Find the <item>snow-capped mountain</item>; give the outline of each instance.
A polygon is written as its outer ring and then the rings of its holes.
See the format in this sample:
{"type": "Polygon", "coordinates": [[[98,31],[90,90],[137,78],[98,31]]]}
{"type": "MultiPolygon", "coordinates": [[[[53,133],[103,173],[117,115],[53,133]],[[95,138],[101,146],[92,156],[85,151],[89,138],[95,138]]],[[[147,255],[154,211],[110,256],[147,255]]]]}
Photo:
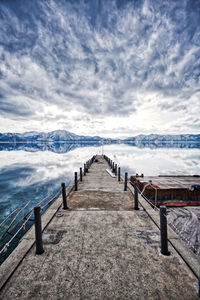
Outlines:
{"type": "Polygon", "coordinates": [[[33,132],[17,133],[0,133],[0,142],[18,143],[19,142],[29,143],[30,142],[34,143],[43,142],[79,142],[83,143],[87,142],[110,143],[127,143],[135,145],[139,147],[142,147],[149,144],[154,145],[159,147],[163,145],[172,145],[184,143],[196,144],[200,145],[200,134],[194,135],[190,134],[172,135],[158,135],[154,134],[146,135],[140,135],[133,137],[127,138],[122,140],[109,138],[104,138],[97,136],[83,136],[77,135],[68,131],[62,130],[57,130],[50,132],[46,133],[42,132],[37,132],[31,131],[33,132]]]}
{"type": "Polygon", "coordinates": [[[89,136],[80,136],[65,130],[57,130],[50,132],[46,133],[42,132],[35,132],[15,133],[0,133],[0,142],[16,142],[14,143],[21,142],[36,142],[40,141],[47,142],[70,141],[108,141],[112,139],[105,139],[98,136],[93,136],[95,137],[89,136]]]}
{"type": "Polygon", "coordinates": [[[128,138],[123,141],[130,142],[131,142],[137,145],[141,143],[152,143],[156,144],[165,143],[178,143],[183,142],[196,143],[200,143],[200,134],[194,135],[190,134],[172,135],[163,135],[152,134],[148,135],[140,135],[133,137],[128,138]]]}

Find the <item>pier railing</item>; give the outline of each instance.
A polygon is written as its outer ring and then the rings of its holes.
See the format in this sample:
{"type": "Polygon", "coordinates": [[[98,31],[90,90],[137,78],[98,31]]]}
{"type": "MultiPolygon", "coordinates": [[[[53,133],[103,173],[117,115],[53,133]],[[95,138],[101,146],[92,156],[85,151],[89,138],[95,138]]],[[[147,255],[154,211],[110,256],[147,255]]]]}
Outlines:
{"type": "MultiPolygon", "coordinates": [[[[23,216],[22,220],[24,220],[18,229],[15,230],[17,231],[13,234],[9,231],[13,226],[15,224],[14,230],[18,225],[20,221],[16,224],[17,219],[33,201],[31,200],[19,207],[12,211],[0,224],[0,229],[14,214],[14,217],[9,223],[3,233],[0,237],[0,241],[4,239],[7,234],[12,236],[3,246],[0,251],[0,255],[5,254],[5,253],[11,245],[15,238],[16,239],[20,232],[24,231],[25,234],[27,227],[27,223],[30,221],[34,221],[36,226],[35,225],[36,230],[35,235],[36,233],[36,254],[40,254],[44,252],[41,250],[41,241],[42,241],[41,237],[42,233],[41,228],[41,215],[53,202],[56,198],[57,199],[61,194],[62,196],[63,209],[68,209],[67,203],[66,188],[65,183],[61,183],[61,188],[55,193],[49,195],[44,198],[35,205],[23,216]]],[[[76,192],[78,189],[78,182],[83,180],[83,176],[87,174],[91,165],[95,161],[96,156],[95,155],[84,164],[84,168],[80,167],[80,174],[78,177],[78,172],[74,172],[74,183],[73,187],[76,192]],[[84,172],[81,171],[84,170],[84,172]]]]}

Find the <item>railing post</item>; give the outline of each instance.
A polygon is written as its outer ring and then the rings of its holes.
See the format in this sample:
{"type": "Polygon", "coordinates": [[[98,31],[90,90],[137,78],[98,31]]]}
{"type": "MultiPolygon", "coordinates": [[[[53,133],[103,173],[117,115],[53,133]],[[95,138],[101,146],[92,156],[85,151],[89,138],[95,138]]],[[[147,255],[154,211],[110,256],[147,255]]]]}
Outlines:
{"type": "Polygon", "coordinates": [[[112,171],[114,174],[115,170],[115,163],[113,161],[112,167],[112,171]]]}
{"type": "Polygon", "coordinates": [[[128,174],[129,173],[125,172],[125,176],[124,185],[124,191],[127,191],[127,182],[128,174]]]}
{"type": "Polygon", "coordinates": [[[120,167],[118,167],[118,181],[120,181],[121,180],[120,167]]]}
{"type": "Polygon", "coordinates": [[[138,203],[138,193],[137,184],[138,183],[134,182],[134,192],[135,204],[134,208],[135,210],[139,210],[138,203]]]}
{"type": "Polygon", "coordinates": [[[65,183],[61,183],[62,191],[63,206],[63,209],[68,209],[67,205],[67,201],[66,192],[65,183]]]}
{"type": "Polygon", "coordinates": [[[80,180],[82,183],[82,167],[80,167],[80,180]]]}
{"type": "Polygon", "coordinates": [[[167,223],[166,210],[166,206],[160,206],[160,229],[161,245],[161,253],[164,255],[170,255],[170,251],[169,253],[168,248],[167,229],[167,223]]]}
{"type": "Polygon", "coordinates": [[[43,247],[42,234],[41,217],[40,210],[42,209],[38,206],[34,207],[35,226],[35,230],[36,246],[36,254],[42,254],[44,251],[43,247]]]}
{"type": "Polygon", "coordinates": [[[75,174],[75,191],[77,191],[78,187],[77,176],[77,172],[73,173],[75,174]]]}
{"type": "Polygon", "coordinates": [[[84,163],[84,175],[86,175],[86,165],[84,163]]]}
{"type": "Polygon", "coordinates": [[[117,164],[115,164],[115,175],[117,175],[117,164]]]}

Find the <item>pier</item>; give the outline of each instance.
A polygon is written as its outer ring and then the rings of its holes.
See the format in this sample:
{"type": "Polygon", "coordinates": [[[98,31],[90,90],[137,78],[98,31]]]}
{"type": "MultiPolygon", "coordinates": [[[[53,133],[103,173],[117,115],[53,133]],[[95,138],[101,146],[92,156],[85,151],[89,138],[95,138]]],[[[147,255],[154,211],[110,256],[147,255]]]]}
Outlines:
{"type": "Polygon", "coordinates": [[[36,254],[35,243],[35,230],[34,226],[26,233],[17,247],[0,268],[0,299],[141,299],[200,299],[197,295],[198,291],[199,262],[196,256],[182,243],[180,238],[168,227],[168,255],[162,255],[160,248],[160,222],[158,213],[138,194],[138,207],[135,202],[134,188],[131,184],[124,181],[124,176],[119,176],[117,165],[109,163],[103,156],[98,155],[81,169],[75,176],[75,181],[66,190],[66,199],[61,195],[42,216],[42,240],[44,252],[40,255],[36,254]],[[63,199],[67,201],[63,204],[63,199]]]}

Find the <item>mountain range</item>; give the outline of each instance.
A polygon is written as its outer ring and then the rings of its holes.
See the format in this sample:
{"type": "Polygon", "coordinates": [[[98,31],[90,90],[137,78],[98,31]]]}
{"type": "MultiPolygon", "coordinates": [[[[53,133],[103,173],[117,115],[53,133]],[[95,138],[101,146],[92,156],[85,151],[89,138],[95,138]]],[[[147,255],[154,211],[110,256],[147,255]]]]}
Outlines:
{"type": "Polygon", "coordinates": [[[139,146],[149,144],[153,144],[157,145],[162,144],[172,144],[183,143],[200,144],[200,134],[192,134],[170,135],[159,135],[155,134],[145,135],[139,135],[123,139],[104,138],[97,136],[87,136],[77,135],[68,131],[62,130],[58,130],[46,133],[42,132],[37,132],[31,131],[33,132],[17,133],[0,133],[0,142],[13,143],[27,143],[32,142],[30,143],[47,142],[75,142],[73,143],[79,142],[84,143],[88,142],[103,143],[107,144],[108,143],[120,143],[120,142],[124,143],[133,144],[139,146]]]}

